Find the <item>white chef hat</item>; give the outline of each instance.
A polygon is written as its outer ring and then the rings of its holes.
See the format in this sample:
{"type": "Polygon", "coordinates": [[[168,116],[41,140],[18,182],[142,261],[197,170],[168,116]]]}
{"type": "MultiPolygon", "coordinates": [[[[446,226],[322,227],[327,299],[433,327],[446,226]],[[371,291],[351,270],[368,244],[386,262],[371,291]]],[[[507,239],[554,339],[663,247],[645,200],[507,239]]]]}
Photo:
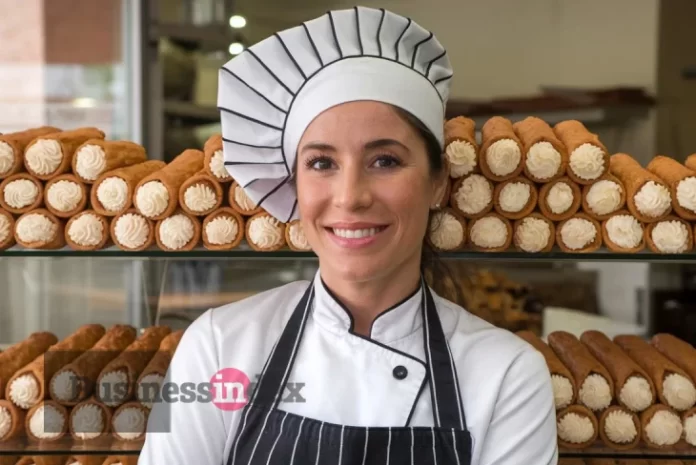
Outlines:
{"type": "Polygon", "coordinates": [[[446,51],[433,35],[410,19],[381,9],[356,7],[348,10],[332,11],[323,16],[274,35],[252,46],[223,66],[219,73],[218,105],[221,115],[225,166],[232,177],[243,187],[250,198],[280,221],[287,222],[297,218],[297,201],[294,183],[290,182],[294,172],[297,147],[306,128],[319,114],[336,105],[352,101],[367,100],[388,103],[409,112],[421,121],[444,145],[443,124],[450,83],[453,73],[446,51]]]}

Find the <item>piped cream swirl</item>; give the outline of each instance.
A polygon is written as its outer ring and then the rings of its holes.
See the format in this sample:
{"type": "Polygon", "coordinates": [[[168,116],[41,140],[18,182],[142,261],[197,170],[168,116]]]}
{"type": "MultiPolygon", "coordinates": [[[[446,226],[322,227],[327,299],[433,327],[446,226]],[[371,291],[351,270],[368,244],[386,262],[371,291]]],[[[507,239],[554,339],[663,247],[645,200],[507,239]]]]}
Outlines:
{"type": "Polygon", "coordinates": [[[102,241],[105,232],[103,223],[95,214],[87,213],[82,215],[71,223],[68,231],[68,235],[72,241],[81,246],[96,246],[102,241]]]}
{"type": "Polygon", "coordinates": [[[77,174],[82,178],[89,181],[94,181],[107,169],[106,154],[101,146],[90,144],[82,147],[80,149],[75,155],[76,159],[75,165],[77,174]]]}
{"type": "Polygon", "coordinates": [[[506,176],[514,172],[520,164],[521,158],[521,152],[518,144],[513,139],[502,139],[492,144],[486,152],[486,162],[491,172],[497,176],[506,176]]]}
{"type": "Polygon", "coordinates": [[[17,179],[6,184],[3,194],[5,202],[11,207],[17,209],[21,209],[32,205],[36,200],[39,194],[39,190],[34,182],[27,179],[17,179]]]}
{"type": "Polygon", "coordinates": [[[60,212],[69,212],[77,208],[83,197],[83,192],[80,185],[72,181],[65,180],[61,180],[54,183],[47,189],[46,196],[46,200],[49,205],[60,212]]]}
{"type": "Polygon", "coordinates": [[[22,217],[17,221],[16,228],[16,232],[18,237],[21,241],[26,243],[41,242],[49,242],[54,239],[58,231],[58,226],[46,216],[36,213],[31,213],[22,217]]]}
{"type": "Polygon", "coordinates": [[[239,233],[239,226],[237,222],[234,218],[223,216],[218,216],[206,224],[206,236],[209,243],[216,245],[223,245],[233,243],[239,233]]]}
{"type": "Polygon", "coordinates": [[[561,154],[555,149],[551,143],[547,142],[539,142],[532,145],[529,150],[525,161],[527,169],[532,176],[539,180],[546,180],[554,176],[558,171],[561,165],[561,154]]]}
{"type": "Polygon", "coordinates": [[[165,185],[160,181],[150,181],[141,186],[136,193],[135,204],[143,215],[150,218],[160,215],[167,209],[169,201],[169,194],[165,185]]]}
{"type": "Polygon", "coordinates": [[[248,239],[258,247],[264,249],[272,248],[278,246],[283,241],[283,235],[280,227],[280,223],[274,218],[264,215],[251,220],[248,231],[248,239]]]}
{"type": "Polygon", "coordinates": [[[29,168],[37,174],[42,176],[54,173],[59,167],[63,158],[62,149],[58,141],[51,139],[39,139],[26,150],[25,155],[25,159],[29,168]]]}
{"type": "Polygon", "coordinates": [[[148,240],[150,233],[150,227],[146,219],[139,215],[131,213],[127,213],[117,219],[114,229],[114,233],[117,241],[122,245],[130,249],[137,249],[144,245],[148,240]]]}
{"type": "Polygon", "coordinates": [[[442,250],[453,250],[459,247],[464,240],[464,236],[465,232],[462,224],[458,219],[448,212],[438,212],[431,223],[430,230],[430,239],[435,246],[442,250]]]}
{"type": "Polygon", "coordinates": [[[501,219],[494,216],[488,216],[475,221],[471,230],[471,241],[476,245],[483,248],[498,248],[504,246],[507,240],[508,231],[506,225],[501,219]]]}
{"type": "Polygon", "coordinates": [[[14,156],[14,151],[12,147],[7,143],[3,141],[0,141],[0,175],[4,175],[8,173],[12,167],[15,161],[14,156]]]}
{"type": "Polygon", "coordinates": [[[197,212],[204,212],[214,208],[217,203],[217,197],[215,191],[209,186],[203,183],[195,184],[187,188],[184,194],[184,201],[186,205],[191,211],[197,212]]]}
{"type": "Polygon", "coordinates": [[[108,177],[98,184],[96,196],[104,209],[111,212],[117,212],[121,210],[125,207],[128,200],[128,184],[122,178],[116,177],[108,177]]]}
{"type": "Polygon", "coordinates": [[[470,174],[475,168],[477,164],[477,155],[475,147],[469,142],[459,140],[455,140],[448,145],[446,149],[446,155],[450,163],[450,174],[452,178],[458,178],[470,174]]]}
{"type": "Polygon", "coordinates": [[[178,250],[184,247],[193,239],[195,230],[194,225],[190,218],[181,214],[177,214],[162,221],[159,230],[160,241],[168,248],[172,250],[178,250]]]}

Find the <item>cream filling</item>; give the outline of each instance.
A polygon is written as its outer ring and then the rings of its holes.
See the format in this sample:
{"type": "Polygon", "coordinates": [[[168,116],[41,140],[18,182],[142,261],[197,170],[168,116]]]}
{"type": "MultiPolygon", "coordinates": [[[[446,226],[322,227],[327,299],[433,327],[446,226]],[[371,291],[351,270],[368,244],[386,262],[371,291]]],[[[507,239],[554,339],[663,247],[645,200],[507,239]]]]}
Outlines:
{"type": "Polygon", "coordinates": [[[25,159],[30,169],[39,175],[48,175],[56,171],[59,167],[63,159],[62,149],[58,141],[51,139],[39,139],[25,151],[25,159]]]}
{"type": "Polygon", "coordinates": [[[566,377],[559,375],[552,375],[551,377],[554,395],[555,407],[558,410],[568,407],[571,403],[573,398],[573,388],[571,382],[566,377]]]}
{"type": "Polygon", "coordinates": [[[251,200],[242,187],[237,185],[235,187],[234,196],[235,202],[242,210],[247,211],[251,211],[256,209],[257,205],[251,200]]]}
{"type": "Polygon", "coordinates": [[[4,200],[11,208],[20,209],[32,205],[36,200],[39,194],[39,190],[33,181],[25,179],[18,179],[7,184],[3,190],[4,200]]]}
{"type": "Polygon", "coordinates": [[[593,242],[595,239],[597,234],[597,230],[594,224],[586,219],[578,218],[572,218],[563,225],[561,232],[561,238],[565,246],[572,250],[578,250],[582,249],[593,242]]]}
{"type": "Polygon", "coordinates": [[[636,426],[631,415],[623,411],[613,411],[607,415],[604,425],[604,430],[610,441],[616,444],[627,444],[633,442],[638,434],[636,426]]]}
{"type": "Polygon", "coordinates": [[[611,241],[618,246],[627,249],[631,249],[637,247],[641,242],[644,235],[642,226],[633,216],[627,215],[615,215],[606,222],[606,227],[608,235],[611,241]]]}
{"type": "Polygon", "coordinates": [[[451,250],[456,249],[461,244],[464,239],[464,228],[459,220],[449,213],[445,212],[439,212],[431,224],[430,233],[430,239],[435,246],[442,250],[451,250]]]}
{"type": "Polygon", "coordinates": [[[8,173],[12,167],[14,163],[14,151],[12,147],[7,143],[3,141],[0,141],[0,175],[4,175],[8,173]]]}
{"type": "Polygon", "coordinates": [[[607,180],[600,180],[591,186],[587,194],[586,200],[589,208],[597,215],[606,215],[612,213],[618,209],[621,204],[621,199],[622,189],[620,185],[613,181],[607,180]]]}
{"type": "Polygon", "coordinates": [[[4,243],[8,239],[12,233],[11,228],[11,223],[5,215],[0,215],[0,244],[4,243]]]}
{"type": "Polygon", "coordinates": [[[479,247],[486,248],[496,248],[504,246],[507,240],[508,231],[504,222],[500,218],[488,216],[477,220],[472,227],[471,232],[471,239],[473,243],[479,247]]]}
{"type": "Polygon", "coordinates": [[[220,180],[225,181],[231,178],[231,177],[224,164],[224,155],[222,150],[217,150],[211,158],[210,163],[210,169],[213,175],[220,180]]]}
{"type": "Polygon", "coordinates": [[[0,441],[10,432],[12,425],[12,416],[10,412],[7,408],[0,407],[0,441]]]}
{"type": "Polygon", "coordinates": [[[663,446],[676,444],[682,438],[683,428],[680,417],[671,412],[662,410],[655,413],[650,422],[646,425],[645,430],[647,436],[650,442],[659,446],[663,446]]]}
{"type": "Polygon", "coordinates": [[[304,250],[311,250],[311,247],[307,239],[303,229],[302,224],[298,222],[291,225],[289,232],[289,237],[292,244],[297,248],[304,250]]]}
{"type": "Polygon", "coordinates": [[[146,416],[142,410],[138,408],[125,408],[117,414],[113,421],[115,433],[124,440],[136,440],[144,435],[147,420],[146,416]]]}
{"type": "Polygon", "coordinates": [[[194,224],[187,216],[179,214],[165,219],[161,224],[159,230],[159,236],[162,243],[168,248],[172,250],[178,250],[184,247],[193,239],[195,231],[194,224]]]}
{"type": "Polygon", "coordinates": [[[9,398],[14,404],[24,409],[28,409],[39,403],[39,393],[40,391],[38,383],[35,377],[30,374],[26,374],[13,381],[10,387],[9,398]]]}
{"type": "Polygon", "coordinates": [[[684,179],[677,184],[676,193],[677,201],[680,206],[692,212],[696,212],[696,177],[689,177],[684,179]]]}
{"type": "Polygon", "coordinates": [[[136,193],[135,203],[141,213],[147,217],[152,217],[160,215],[167,209],[169,202],[169,194],[165,185],[160,181],[150,181],[141,186],[136,193]]]}
{"type": "Polygon", "coordinates": [[[688,410],[696,404],[696,388],[690,380],[679,374],[671,374],[666,376],[663,383],[663,394],[669,405],[676,410],[681,411],[688,410]]]}
{"type": "Polygon", "coordinates": [[[66,419],[61,412],[51,405],[42,405],[33,414],[29,422],[29,428],[31,432],[36,438],[43,439],[54,439],[60,436],[64,429],[66,419]]]}
{"type": "Polygon", "coordinates": [[[73,242],[81,246],[97,246],[102,240],[104,236],[104,227],[101,221],[96,215],[89,213],[82,215],[71,223],[68,233],[68,235],[73,242]]]}
{"type": "Polygon", "coordinates": [[[684,420],[683,429],[685,439],[687,443],[693,446],[696,446],[696,415],[691,415],[684,420]]]}
{"type": "Polygon", "coordinates": [[[206,234],[208,242],[215,245],[223,245],[233,243],[239,232],[239,226],[233,218],[223,216],[219,216],[210,221],[206,226],[206,234]]]}
{"type": "Polygon", "coordinates": [[[99,201],[104,209],[111,212],[119,211],[125,207],[128,199],[128,184],[123,179],[116,177],[110,177],[103,180],[98,186],[96,194],[99,201]]]}
{"type": "Polygon", "coordinates": [[[563,214],[573,205],[574,195],[572,188],[567,184],[563,182],[556,182],[547,193],[546,200],[547,205],[553,214],[563,214]]]}
{"type": "Polygon", "coordinates": [[[605,161],[604,152],[598,147],[592,144],[586,143],[575,149],[570,155],[569,165],[574,174],[579,178],[585,180],[593,180],[598,178],[604,173],[605,161]]]}
{"type": "Polygon", "coordinates": [[[110,407],[117,407],[123,403],[127,391],[128,383],[128,375],[123,369],[106,373],[101,378],[99,384],[99,398],[104,404],[110,407]]]}
{"type": "Polygon", "coordinates": [[[514,213],[521,212],[528,203],[531,196],[531,189],[529,184],[521,182],[507,183],[501,190],[498,201],[503,211],[514,213]]]}
{"type": "Polygon", "coordinates": [[[214,208],[217,203],[217,197],[215,191],[206,184],[196,184],[187,188],[184,194],[184,201],[186,205],[191,211],[198,212],[204,212],[214,208]]]}
{"type": "Polygon", "coordinates": [[[141,404],[147,408],[151,409],[156,400],[161,386],[165,378],[157,374],[151,374],[143,377],[138,385],[137,397],[141,404]]]}
{"type": "Polygon", "coordinates": [[[79,394],[78,377],[72,370],[64,370],[55,375],[51,381],[51,391],[58,401],[65,402],[69,402],[75,400],[79,394]]]}
{"type": "Polygon", "coordinates": [[[74,182],[66,180],[60,180],[53,184],[47,189],[46,196],[46,200],[52,207],[61,212],[69,212],[76,209],[83,197],[83,194],[82,190],[78,184],[74,182]]]}
{"type": "Polygon", "coordinates": [[[506,176],[513,172],[519,166],[521,159],[521,152],[517,143],[510,139],[504,139],[496,142],[491,145],[486,152],[486,160],[488,167],[493,174],[497,176],[506,176]]]}
{"type": "Polygon", "coordinates": [[[475,174],[468,177],[464,180],[455,195],[455,200],[461,211],[467,214],[477,214],[484,210],[492,201],[493,191],[488,181],[483,176],[475,174]]]}
{"type": "Polygon", "coordinates": [[[458,178],[470,174],[475,168],[477,164],[477,155],[475,147],[471,144],[469,142],[456,140],[450,143],[446,149],[446,155],[450,163],[450,176],[453,178],[458,178]]]}
{"type": "Polygon", "coordinates": [[[107,169],[106,155],[102,147],[90,144],[82,147],[75,155],[76,159],[76,173],[82,178],[91,181],[95,180],[107,169]]]}
{"type": "Polygon", "coordinates": [[[612,399],[612,395],[609,383],[607,381],[603,376],[596,374],[590,374],[585,380],[579,390],[579,401],[593,411],[599,411],[608,407],[611,403],[612,399]]]}
{"type": "Polygon", "coordinates": [[[136,249],[144,245],[148,240],[150,232],[150,228],[146,219],[136,214],[128,213],[118,218],[114,230],[116,240],[125,247],[132,249],[136,249]]]}
{"type": "Polygon", "coordinates": [[[590,441],[595,434],[594,426],[592,422],[589,418],[573,413],[569,413],[560,418],[557,424],[558,436],[565,442],[576,444],[581,444],[590,441]]]}
{"type": "Polygon", "coordinates": [[[650,217],[658,217],[667,212],[671,204],[671,197],[668,189],[665,187],[652,181],[649,181],[641,187],[639,191],[635,194],[634,199],[636,207],[641,214],[650,217]]]}
{"type": "Polygon", "coordinates": [[[80,407],[78,409],[72,417],[72,428],[75,434],[79,439],[86,440],[94,439],[100,436],[105,429],[105,420],[101,408],[93,404],[88,404],[80,407]]]}
{"type": "Polygon", "coordinates": [[[527,153],[526,166],[531,175],[540,180],[545,180],[554,176],[558,171],[561,165],[562,160],[561,155],[550,142],[539,142],[532,145],[527,153]]]}
{"type": "Polygon", "coordinates": [[[547,222],[537,218],[530,217],[522,220],[515,232],[516,243],[523,251],[533,253],[539,252],[545,248],[551,239],[551,229],[547,222]]]}
{"type": "Polygon", "coordinates": [[[662,221],[655,226],[651,232],[652,241],[659,250],[664,253],[682,253],[686,251],[688,247],[689,232],[685,224],[679,221],[662,221]]]}
{"type": "Polygon", "coordinates": [[[280,227],[280,223],[275,219],[269,216],[262,216],[252,220],[248,230],[248,239],[261,249],[266,249],[275,247],[281,243],[283,239],[283,235],[280,227]]]}
{"type": "Polygon", "coordinates": [[[650,385],[647,380],[640,376],[631,376],[624,384],[620,391],[619,396],[620,401],[629,409],[635,412],[641,412],[652,405],[653,397],[650,385]]]}
{"type": "Polygon", "coordinates": [[[55,237],[58,230],[58,226],[45,216],[40,214],[29,214],[19,219],[16,225],[16,231],[18,238],[22,241],[27,243],[40,242],[51,242],[55,237]]]}

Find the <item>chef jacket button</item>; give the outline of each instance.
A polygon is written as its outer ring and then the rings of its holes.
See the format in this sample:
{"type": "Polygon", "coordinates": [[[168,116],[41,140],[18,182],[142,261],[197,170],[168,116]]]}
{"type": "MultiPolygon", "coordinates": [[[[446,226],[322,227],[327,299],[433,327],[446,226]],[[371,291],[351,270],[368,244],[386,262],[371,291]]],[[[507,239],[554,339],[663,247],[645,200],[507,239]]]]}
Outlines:
{"type": "Polygon", "coordinates": [[[393,377],[399,380],[402,380],[406,378],[408,374],[408,372],[407,368],[401,365],[397,366],[393,369],[393,377]]]}

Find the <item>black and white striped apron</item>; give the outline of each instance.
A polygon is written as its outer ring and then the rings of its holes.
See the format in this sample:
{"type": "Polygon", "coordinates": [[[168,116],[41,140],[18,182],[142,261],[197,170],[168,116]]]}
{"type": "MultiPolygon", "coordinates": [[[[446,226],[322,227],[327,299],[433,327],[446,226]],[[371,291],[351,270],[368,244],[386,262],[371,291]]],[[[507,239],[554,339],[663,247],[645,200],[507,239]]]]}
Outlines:
{"type": "Polygon", "coordinates": [[[422,294],[421,310],[423,314],[425,350],[434,416],[434,427],[359,427],[328,423],[282,411],[277,408],[291,371],[308,317],[311,311],[315,288],[311,284],[297,306],[269,358],[251,399],[243,411],[237,434],[226,465],[421,465],[470,465],[472,441],[466,425],[454,363],[428,286],[421,282],[422,294]]]}

